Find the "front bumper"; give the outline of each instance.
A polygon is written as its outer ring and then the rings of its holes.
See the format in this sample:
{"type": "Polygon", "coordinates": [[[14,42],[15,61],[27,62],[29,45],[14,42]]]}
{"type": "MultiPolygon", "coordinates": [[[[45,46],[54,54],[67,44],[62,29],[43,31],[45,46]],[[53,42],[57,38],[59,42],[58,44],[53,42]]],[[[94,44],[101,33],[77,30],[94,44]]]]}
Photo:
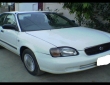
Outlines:
{"type": "Polygon", "coordinates": [[[36,57],[41,70],[51,73],[56,74],[70,73],[74,72],[81,71],[96,67],[97,66],[96,63],[98,58],[101,57],[105,56],[110,54],[110,51],[108,51],[98,54],[89,56],[84,53],[84,51],[79,51],[79,55],[77,56],[61,57],[59,57],[55,58],[50,56],[52,55],[41,54],[43,53],[37,53],[36,51],[35,55],[36,57]]]}

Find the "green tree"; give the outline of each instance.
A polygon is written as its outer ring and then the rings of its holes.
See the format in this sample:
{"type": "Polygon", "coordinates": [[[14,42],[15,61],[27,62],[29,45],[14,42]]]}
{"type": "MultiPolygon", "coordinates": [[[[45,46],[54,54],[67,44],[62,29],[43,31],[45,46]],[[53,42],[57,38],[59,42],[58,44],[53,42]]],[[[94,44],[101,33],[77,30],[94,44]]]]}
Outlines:
{"type": "Polygon", "coordinates": [[[89,27],[90,27],[101,30],[105,31],[110,32],[110,3],[74,3],[66,2],[68,3],[64,3],[63,7],[64,9],[68,9],[70,13],[71,14],[75,13],[76,17],[77,21],[78,20],[80,26],[83,22],[84,23],[89,27]],[[104,22],[105,20],[105,24],[104,22]]]}

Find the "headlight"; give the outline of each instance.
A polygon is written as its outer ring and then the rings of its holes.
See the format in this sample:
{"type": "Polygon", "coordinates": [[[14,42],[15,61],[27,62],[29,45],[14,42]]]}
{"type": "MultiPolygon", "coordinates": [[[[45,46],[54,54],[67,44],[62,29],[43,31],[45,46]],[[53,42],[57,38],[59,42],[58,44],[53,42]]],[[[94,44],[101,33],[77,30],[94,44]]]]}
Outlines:
{"type": "Polygon", "coordinates": [[[78,54],[77,50],[71,47],[55,47],[57,48],[52,48],[50,49],[50,53],[52,56],[53,57],[63,57],[70,56],[74,56],[78,55],[78,54]]]}

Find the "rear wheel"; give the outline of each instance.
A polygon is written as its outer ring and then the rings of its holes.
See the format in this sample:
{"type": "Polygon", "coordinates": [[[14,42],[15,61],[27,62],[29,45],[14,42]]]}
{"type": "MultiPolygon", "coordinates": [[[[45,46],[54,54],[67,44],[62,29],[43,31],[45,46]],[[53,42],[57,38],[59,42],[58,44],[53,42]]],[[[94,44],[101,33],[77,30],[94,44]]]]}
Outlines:
{"type": "Polygon", "coordinates": [[[35,76],[36,74],[38,76],[44,73],[45,72],[41,71],[37,62],[36,58],[34,54],[30,49],[26,49],[26,51],[25,49],[22,55],[23,62],[25,67],[29,73],[35,76]]]}

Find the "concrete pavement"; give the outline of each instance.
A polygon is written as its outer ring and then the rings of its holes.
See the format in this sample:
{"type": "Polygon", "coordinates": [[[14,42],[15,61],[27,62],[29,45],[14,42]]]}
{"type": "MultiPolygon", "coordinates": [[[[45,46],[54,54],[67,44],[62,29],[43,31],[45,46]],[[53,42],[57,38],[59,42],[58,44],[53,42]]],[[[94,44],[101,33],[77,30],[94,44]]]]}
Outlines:
{"type": "Polygon", "coordinates": [[[0,82],[110,82],[110,64],[105,66],[102,66],[91,69],[85,71],[72,73],[66,74],[53,74],[45,73],[44,75],[40,76],[33,76],[28,73],[23,64],[20,58],[20,57],[9,51],[5,49],[0,49],[0,82]]]}

